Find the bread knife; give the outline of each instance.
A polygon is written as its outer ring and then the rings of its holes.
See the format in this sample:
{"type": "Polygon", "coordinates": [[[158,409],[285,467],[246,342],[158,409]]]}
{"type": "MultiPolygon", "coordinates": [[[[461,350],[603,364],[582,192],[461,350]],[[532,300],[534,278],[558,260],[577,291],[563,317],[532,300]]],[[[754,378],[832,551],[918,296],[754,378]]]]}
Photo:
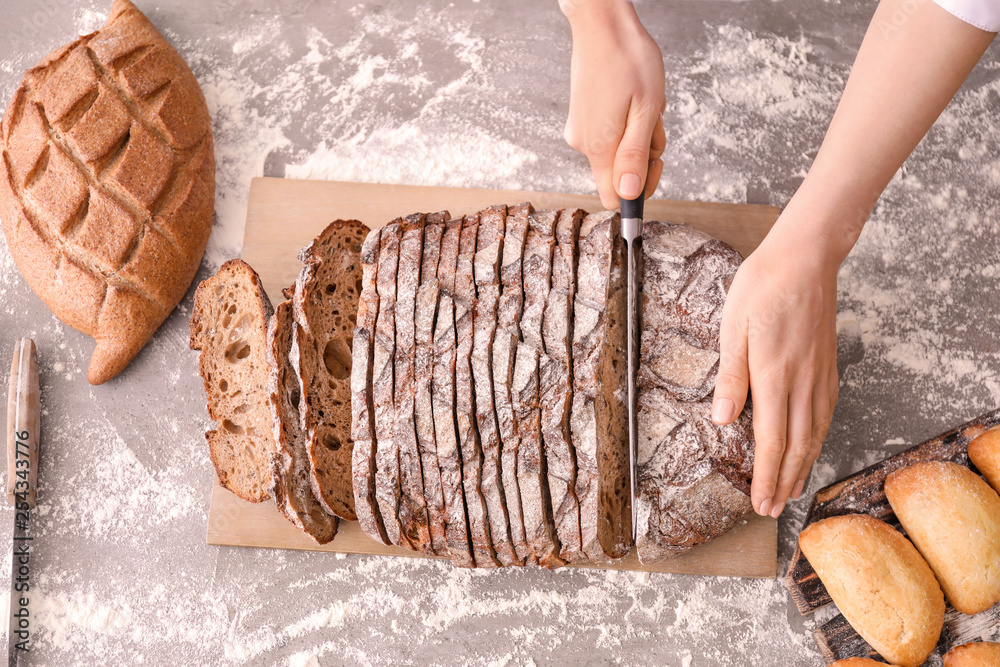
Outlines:
{"type": "Polygon", "coordinates": [[[12,566],[9,611],[8,650],[8,663],[10,667],[27,663],[32,635],[33,618],[30,611],[31,585],[30,575],[33,557],[31,511],[36,505],[40,420],[40,397],[36,351],[33,340],[23,337],[15,344],[10,379],[7,418],[7,454],[8,462],[7,499],[15,507],[12,543],[12,566]]]}
{"type": "Polygon", "coordinates": [[[644,199],[642,194],[634,200],[620,199],[621,224],[622,236],[626,244],[627,260],[627,352],[629,443],[629,457],[632,536],[634,544],[637,534],[637,414],[637,366],[640,338],[638,315],[638,303],[639,287],[637,271],[637,253],[641,251],[641,245],[643,229],[643,211],[644,199]]]}

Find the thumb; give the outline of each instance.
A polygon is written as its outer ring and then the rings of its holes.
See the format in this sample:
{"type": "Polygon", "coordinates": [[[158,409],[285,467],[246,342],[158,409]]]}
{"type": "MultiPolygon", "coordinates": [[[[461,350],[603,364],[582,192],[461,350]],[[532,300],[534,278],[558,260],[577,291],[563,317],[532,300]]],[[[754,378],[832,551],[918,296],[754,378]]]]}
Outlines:
{"type": "Polygon", "coordinates": [[[658,111],[653,107],[638,106],[634,102],[629,111],[623,136],[615,155],[613,175],[613,181],[619,196],[630,200],[638,197],[642,194],[647,175],[647,170],[650,159],[650,149],[656,124],[660,118],[658,111]]]}
{"type": "Polygon", "coordinates": [[[720,338],[720,356],[719,369],[715,385],[711,419],[718,424],[730,424],[743,410],[747,397],[749,385],[748,354],[748,335],[746,321],[739,315],[732,314],[728,316],[724,310],[720,338]]]}

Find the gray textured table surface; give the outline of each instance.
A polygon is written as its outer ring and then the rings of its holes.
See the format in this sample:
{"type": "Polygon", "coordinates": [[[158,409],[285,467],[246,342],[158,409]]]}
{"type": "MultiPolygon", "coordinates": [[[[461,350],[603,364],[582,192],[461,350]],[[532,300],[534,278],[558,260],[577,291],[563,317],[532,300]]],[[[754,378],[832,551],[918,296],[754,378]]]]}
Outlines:
{"type": "MultiPolygon", "coordinates": [[[[478,664],[819,665],[809,633],[814,621],[798,617],[780,582],[585,572],[459,572],[440,564],[206,546],[204,538],[211,471],[203,438],[207,417],[195,355],[186,349],[190,295],[125,373],[104,387],[89,387],[84,376],[93,342],[57,322],[23,283],[4,245],[0,244],[0,352],[5,360],[16,336],[33,335],[40,348],[45,411],[37,574],[35,664],[478,664]]],[[[441,0],[419,3],[248,0],[152,2],[138,3],[190,62],[206,93],[213,116],[219,167],[216,228],[201,278],[239,250],[249,179],[253,174],[473,186],[591,191],[588,168],[560,139],[568,98],[569,29],[551,2],[441,0]]],[[[943,118],[891,185],[841,274],[839,318],[842,383],[835,421],[808,492],[1000,404],[997,209],[1000,186],[1000,53],[993,47],[943,118]]],[[[671,197],[785,204],[817,149],[874,6],[872,2],[666,0],[642,4],[640,12],[665,52],[668,85],[667,152],[661,193],[671,197]]],[[[47,51],[101,25],[108,5],[86,0],[7,1],[0,33],[0,98],[8,100],[23,72],[47,51]]],[[[781,569],[808,501],[803,499],[781,517],[781,569]]]]}

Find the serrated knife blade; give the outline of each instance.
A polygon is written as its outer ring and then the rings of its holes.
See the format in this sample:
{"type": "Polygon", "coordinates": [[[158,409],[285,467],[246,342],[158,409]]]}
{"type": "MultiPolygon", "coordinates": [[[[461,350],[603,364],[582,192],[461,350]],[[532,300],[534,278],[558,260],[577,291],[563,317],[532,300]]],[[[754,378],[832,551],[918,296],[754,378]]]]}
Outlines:
{"type": "Polygon", "coordinates": [[[641,251],[641,245],[643,229],[643,210],[644,200],[641,194],[636,200],[620,199],[622,237],[626,244],[627,262],[627,348],[629,447],[631,522],[633,544],[637,535],[637,407],[637,371],[639,347],[638,297],[639,293],[639,285],[637,271],[637,253],[641,251]]]}

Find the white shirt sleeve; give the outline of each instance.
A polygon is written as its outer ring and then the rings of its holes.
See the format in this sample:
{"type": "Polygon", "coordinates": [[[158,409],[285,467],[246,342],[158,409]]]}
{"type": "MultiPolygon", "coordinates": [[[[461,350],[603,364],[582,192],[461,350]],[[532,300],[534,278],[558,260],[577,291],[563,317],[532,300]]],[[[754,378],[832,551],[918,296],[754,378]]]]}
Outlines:
{"type": "Polygon", "coordinates": [[[935,0],[936,4],[963,21],[986,31],[995,33],[1000,32],[1000,0],[935,0]]]}

